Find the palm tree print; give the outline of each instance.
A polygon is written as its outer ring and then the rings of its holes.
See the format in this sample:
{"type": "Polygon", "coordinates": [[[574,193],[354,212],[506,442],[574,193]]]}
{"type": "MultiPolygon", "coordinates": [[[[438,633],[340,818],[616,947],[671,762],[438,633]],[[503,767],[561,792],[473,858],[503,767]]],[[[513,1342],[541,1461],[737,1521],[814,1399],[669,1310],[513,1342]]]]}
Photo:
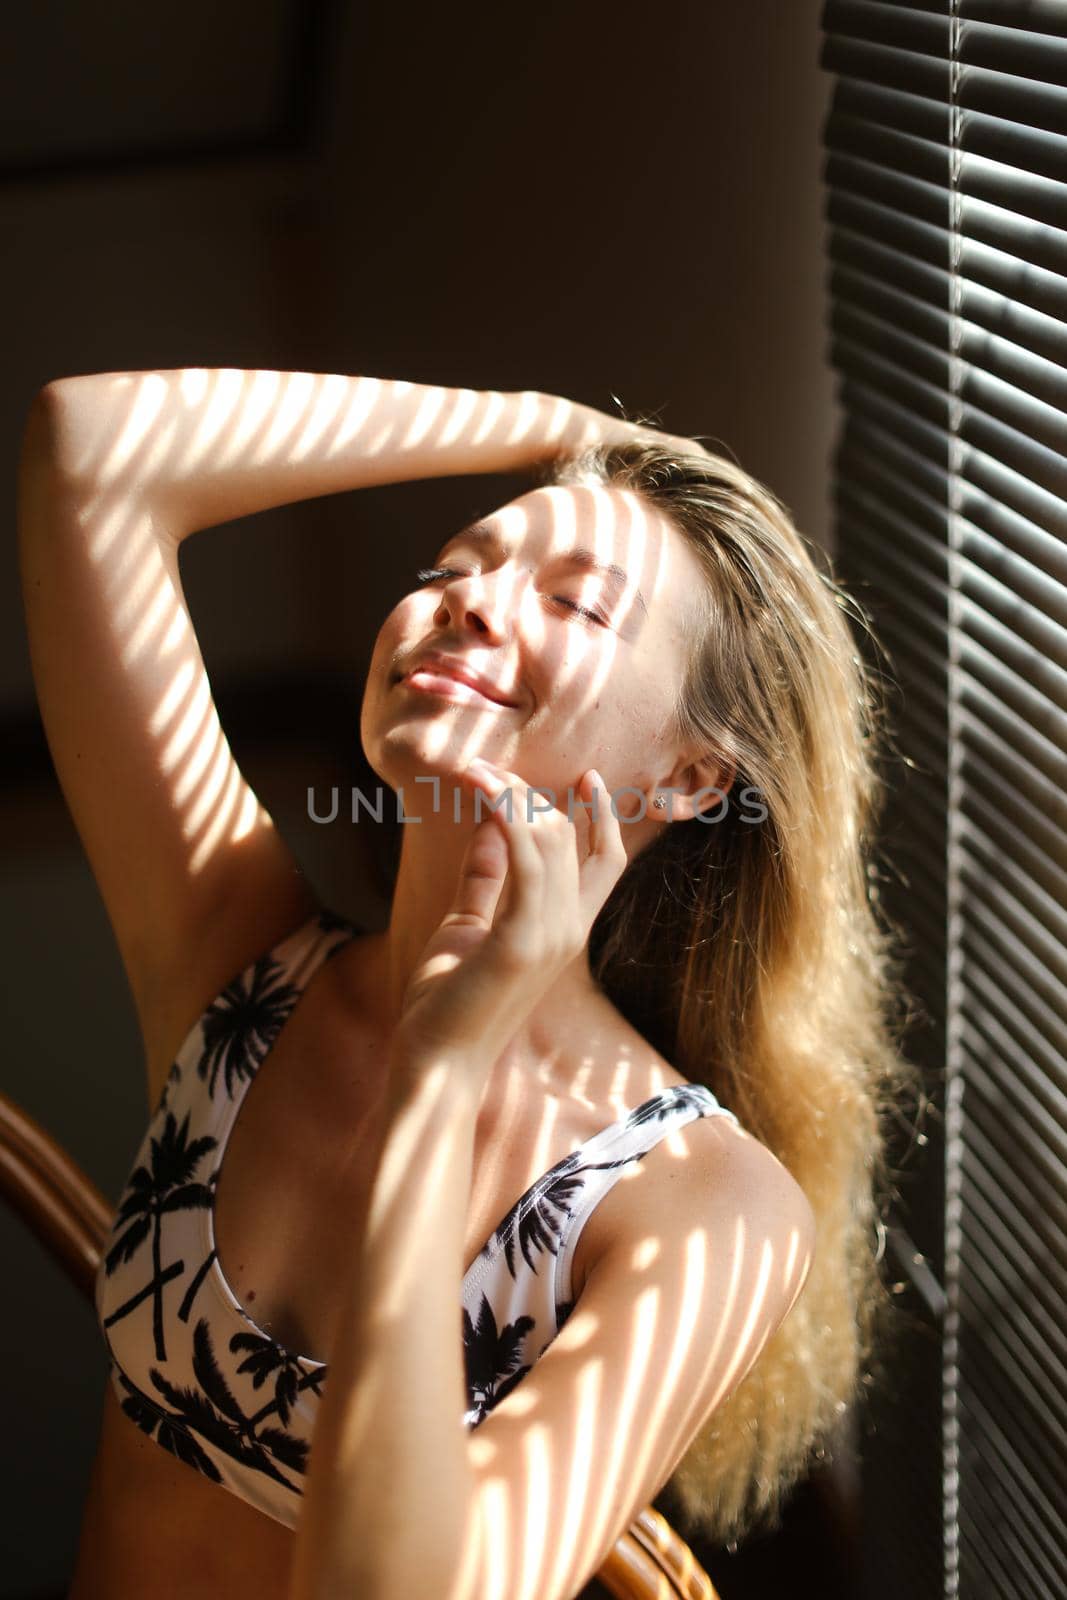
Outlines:
{"type": "Polygon", "coordinates": [[[321,1384],[329,1370],[327,1366],[305,1374],[296,1359],[275,1341],[264,1335],[249,1332],[235,1334],[229,1341],[229,1350],[235,1354],[244,1349],[251,1352],[236,1369],[238,1373],[250,1372],[254,1388],[259,1389],[270,1375],[274,1374],[274,1400],[249,1419],[254,1424],[267,1415],[276,1411],[283,1426],[288,1426],[290,1409],[301,1391],[310,1388],[321,1399],[321,1384]]]}
{"type": "MultiPolygon", "coordinates": [[[[602,1162],[583,1162],[581,1148],[565,1158],[525,1192],[507,1214],[481,1252],[485,1257],[502,1245],[511,1277],[516,1278],[515,1241],[517,1236],[523,1258],[532,1271],[538,1271],[533,1252],[557,1254],[567,1226],[574,1214],[574,1200],[584,1187],[584,1174],[594,1171],[615,1169],[643,1159],[647,1152],[602,1162]]],[[[680,1107],[693,1107],[702,1115],[706,1107],[706,1091],[694,1085],[677,1085],[653,1097],[632,1111],[624,1122],[625,1131],[630,1131],[654,1120],[660,1121],[675,1114],[680,1107]]],[[[563,1308],[567,1315],[573,1307],[573,1303],[563,1308]]]]}
{"type": "Polygon", "coordinates": [[[183,1259],[163,1267],[161,1257],[161,1233],[163,1216],[177,1211],[210,1206],[213,1201],[213,1186],[194,1180],[194,1173],[201,1160],[218,1142],[209,1135],[188,1142],[190,1114],[186,1114],[180,1128],[173,1113],[168,1110],[162,1136],[151,1138],[150,1166],[136,1166],[113,1224],[113,1232],[129,1222],[105,1257],[105,1272],[109,1278],[120,1264],[131,1261],[151,1233],[152,1249],[152,1277],[146,1285],[109,1315],[102,1324],[106,1329],[134,1310],[150,1293],[153,1297],[153,1333],[157,1360],[166,1361],[162,1292],[165,1285],[184,1271],[183,1259]]]}
{"type": "Polygon", "coordinates": [[[163,1089],[157,1112],[169,1109],[169,1098],[171,1091],[181,1080],[181,1066],[176,1061],[171,1067],[163,1089]]]}
{"type": "Polygon", "coordinates": [[[197,1065],[198,1075],[207,1082],[213,1100],[221,1066],[226,1094],[232,1100],[237,1082],[252,1079],[298,1000],[301,989],[284,980],[284,966],[269,953],[255,961],[249,978],[243,973],[229,984],[205,1012],[202,1025],[203,1050],[197,1065]]]}
{"type": "Polygon", "coordinates": [[[221,1475],[215,1465],[187,1430],[185,1425],[172,1419],[170,1415],[147,1399],[119,1370],[117,1376],[128,1397],[121,1402],[121,1409],[142,1431],[179,1459],[196,1468],[215,1482],[222,1483],[221,1475]]]}
{"type": "Polygon", "coordinates": [[[573,1199],[585,1186],[584,1174],[591,1171],[612,1169],[629,1164],[633,1157],[599,1163],[582,1163],[580,1150],[566,1157],[543,1179],[528,1189],[503,1220],[482,1253],[487,1255],[502,1244],[511,1278],[516,1278],[515,1241],[517,1236],[523,1258],[532,1271],[538,1271],[532,1252],[557,1254],[568,1222],[574,1214],[573,1199]]]}
{"type": "Polygon", "coordinates": [[[522,1342],[535,1325],[535,1319],[525,1314],[499,1331],[491,1305],[483,1293],[476,1325],[472,1322],[467,1310],[463,1309],[463,1333],[467,1391],[469,1407],[475,1414],[470,1426],[475,1428],[484,1418],[521,1380],[530,1369],[530,1365],[520,1365],[522,1342]]]}
{"type": "Polygon", "coordinates": [[[692,1108],[702,1115],[707,1110],[706,1091],[700,1086],[686,1084],[673,1086],[654,1097],[632,1111],[626,1121],[627,1130],[634,1129],[654,1120],[660,1121],[673,1114],[681,1107],[692,1108]]]}
{"type": "MultiPolygon", "coordinates": [[[[309,1444],[278,1427],[262,1427],[262,1419],[278,1411],[277,1400],[251,1416],[247,1416],[229,1388],[217,1362],[207,1320],[200,1319],[194,1331],[193,1371],[200,1389],[187,1388],[170,1382],[154,1367],[148,1372],[153,1385],[172,1409],[168,1411],[140,1391],[119,1372],[120,1381],[127,1394],[121,1409],[145,1432],[156,1437],[159,1443],[219,1482],[220,1474],[189,1432],[200,1435],[208,1444],[245,1466],[261,1472],[298,1494],[303,1491],[273,1464],[271,1457],[298,1474],[305,1474],[309,1444]]],[[[321,1380],[321,1372],[308,1376],[321,1380]]]]}

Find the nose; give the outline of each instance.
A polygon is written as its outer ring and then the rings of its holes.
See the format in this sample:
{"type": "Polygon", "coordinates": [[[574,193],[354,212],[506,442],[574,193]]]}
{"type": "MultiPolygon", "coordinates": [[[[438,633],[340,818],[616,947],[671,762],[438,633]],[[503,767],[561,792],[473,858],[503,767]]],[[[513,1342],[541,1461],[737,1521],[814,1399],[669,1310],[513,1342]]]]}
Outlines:
{"type": "Polygon", "coordinates": [[[462,574],[446,582],[433,618],[436,627],[459,623],[494,641],[501,641],[507,637],[507,619],[518,603],[518,576],[498,569],[495,573],[462,574]]]}

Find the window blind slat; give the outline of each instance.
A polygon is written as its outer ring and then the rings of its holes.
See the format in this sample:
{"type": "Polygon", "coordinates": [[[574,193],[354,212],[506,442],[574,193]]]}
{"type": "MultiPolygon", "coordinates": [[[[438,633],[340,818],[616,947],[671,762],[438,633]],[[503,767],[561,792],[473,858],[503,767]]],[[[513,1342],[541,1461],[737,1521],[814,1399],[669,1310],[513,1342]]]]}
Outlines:
{"type": "Polygon", "coordinates": [[[1053,1383],[1014,1336],[1012,1329],[997,1320],[997,1302],[982,1279],[980,1259],[976,1253],[968,1259],[967,1269],[961,1276],[960,1299],[968,1303],[972,1353],[979,1347],[986,1353],[987,1361],[977,1363],[988,1371],[993,1367],[1005,1377],[1003,1401],[1013,1402],[1014,1414],[1029,1413],[1028,1420],[1035,1433],[1040,1432],[1049,1438],[1056,1452],[1067,1450],[1067,1431],[1063,1426],[1062,1409],[1057,1402],[1053,1383]]]}
{"type": "MultiPolygon", "coordinates": [[[[1047,202],[1047,213],[1039,223],[1020,213],[1011,202],[1021,200],[1021,195],[1004,193],[1005,204],[997,204],[970,192],[962,180],[958,187],[963,194],[961,226],[965,228],[969,239],[1021,264],[1026,263],[1051,273],[1061,273],[1067,257],[1067,236],[1065,232],[1064,199],[1067,186],[1046,182],[1041,191],[1047,202]]],[[[993,164],[988,163],[985,171],[992,176],[993,164]]]]}
{"type": "Polygon", "coordinates": [[[1046,780],[1051,784],[1059,784],[1064,766],[1064,754],[1054,741],[1036,731],[1008,707],[995,701],[984,691],[973,693],[965,680],[960,689],[960,739],[975,748],[986,738],[985,750],[995,752],[1006,750],[1013,754],[1026,779],[1033,772],[1038,782],[1046,780]]]}
{"type": "MultiPolygon", "coordinates": [[[[1031,1243],[1030,1235],[1017,1232],[1018,1215],[1009,1209],[1005,1217],[997,1208],[998,1192],[993,1184],[989,1193],[982,1184],[990,1184],[990,1175],[980,1163],[970,1163],[966,1154],[961,1168],[962,1188],[966,1202],[962,1226],[965,1233],[973,1233],[975,1249],[984,1260],[990,1275],[991,1292],[997,1298],[1001,1315],[1008,1318],[1041,1365],[1046,1365],[1060,1396],[1067,1363],[1067,1336],[1062,1329],[1061,1310],[1042,1273],[1036,1268],[1028,1274],[1018,1271],[1017,1261],[1028,1259],[1031,1243]]],[[[1067,1422],[1063,1433],[1067,1440],[1067,1422]]]]}
{"type": "Polygon", "coordinates": [[[1062,1069],[1062,1054],[1056,1041],[1063,1029],[1049,1023],[1048,1012],[1034,1011],[1034,1000],[1028,996],[1026,1004],[1002,987],[1011,981],[1013,974],[1009,963],[998,961],[996,950],[968,929],[963,948],[953,952],[959,963],[960,993],[957,1015],[961,1026],[974,1019],[981,1026],[993,1011],[1021,1035],[1034,1066],[1041,1074],[1039,1089],[1044,1098],[1049,1126],[1067,1130],[1063,1103],[1067,1085],[1067,1074],[1062,1069]],[[986,996],[985,985],[999,986],[999,992],[986,996]]]}
{"type": "MultiPolygon", "coordinates": [[[[1067,427],[1067,377],[1062,367],[985,332],[963,325],[960,349],[968,364],[968,377],[959,391],[975,411],[1057,452],[1067,427]]],[[[948,314],[897,294],[893,303],[879,304],[879,297],[868,295],[861,306],[839,292],[830,326],[840,343],[839,364],[862,380],[876,363],[884,362],[897,369],[898,374],[936,385],[945,381],[948,356],[930,346],[930,335],[937,324],[947,333],[948,314]],[[848,352],[861,352],[863,359],[850,359],[848,352]]]]}
{"type": "Polygon", "coordinates": [[[984,1339],[996,1343],[1008,1352],[1012,1375],[1023,1376],[1031,1393],[1038,1397],[1043,1424],[1059,1444],[1067,1450],[1067,1414],[1060,1398],[1062,1366],[1044,1344],[1041,1331],[1033,1321],[1034,1306],[1028,1296],[1029,1316],[1020,1313],[1012,1302],[1009,1284],[1002,1275],[1010,1269],[1006,1258],[999,1256],[999,1272],[993,1261],[999,1255],[989,1233],[982,1229],[973,1203],[978,1199],[968,1180],[965,1163],[961,1191],[964,1201],[963,1237],[968,1243],[967,1291],[976,1307],[984,1339]]]}
{"type": "MultiPolygon", "coordinates": [[[[1067,85],[1067,46],[1062,33],[1062,17],[1057,28],[1043,32],[1018,25],[1021,19],[1018,6],[1012,14],[1016,25],[978,19],[965,7],[958,12],[963,21],[958,38],[958,58],[968,69],[959,86],[958,103],[1009,118],[1065,131],[1067,124],[1062,98],[1056,97],[1055,88],[1067,85]]],[[[878,84],[948,100],[947,73],[951,40],[949,16],[910,6],[887,5],[884,0],[830,0],[825,9],[825,26],[833,31],[822,61],[829,71],[871,79],[878,84]]]]}
{"type": "Polygon", "coordinates": [[[1022,6],[1015,0],[957,0],[957,12],[963,19],[995,23],[1008,27],[1025,26],[1063,37],[1065,32],[1063,6],[1062,0],[1026,0],[1022,6]]]}
{"type": "MultiPolygon", "coordinates": [[[[1041,1136],[1037,1126],[1025,1121],[1025,1114],[1013,1111],[1014,1101],[1005,1115],[1005,1098],[994,1089],[990,1099],[990,1081],[982,1072],[981,1064],[990,1048],[990,1036],[968,1023],[964,1033],[969,1066],[974,1066],[973,1084],[969,1081],[966,1092],[971,1098],[967,1136],[980,1158],[989,1166],[994,1178],[1003,1179],[1007,1173],[1014,1174],[1015,1189],[1024,1218],[1038,1242],[1054,1257],[1062,1247],[1062,1237],[1032,1184],[1019,1169],[1019,1155],[1023,1154],[1034,1179],[1050,1185],[1058,1195],[1064,1192],[1064,1174],[1056,1153],[1041,1136]]],[[[1005,1179],[1007,1187],[1011,1190],[1011,1179],[1005,1179]]]]}
{"type": "MultiPolygon", "coordinates": [[[[830,149],[847,144],[846,121],[867,121],[874,125],[905,131],[933,145],[941,143],[947,150],[951,141],[947,105],[939,99],[886,87],[876,81],[849,79],[847,75],[838,79],[824,141],[830,149]]],[[[1024,117],[1020,122],[971,107],[966,113],[966,143],[963,154],[984,157],[1027,174],[1067,183],[1067,137],[1031,123],[1024,117]]],[[[950,182],[947,154],[944,183],[950,182]]]]}
{"type": "Polygon", "coordinates": [[[837,483],[842,494],[848,493],[856,503],[871,507],[873,515],[884,504],[883,520],[894,529],[894,536],[906,541],[923,565],[938,574],[947,586],[948,562],[944,547],[938,543],[939,532],[942,536],[947,515],[939,493],[948,480],[944,467],[921,454],[903,437],[904,429],[891,432],[857,413],[849,444],[838,453],[837,483]]]}
{"type": "Polygon", "coordinates": [[[1018,908],[1021,924],[1027,915],[1053,938],[1061,933],[1065,916],[1062,900],[1057,900],[1056,893],[1062,874],[1042,861],[1035,848],[1033,855],[1040,877],[1031,875],[1020,862],[1004,863],[1004,854],[1018,842],[1019,830],[1004,822],[993,804],[972,790],[963,797],[959,822],[960,864],[961,878],[970,860],[993,874],[993,880],[985,885],[983,892],[993,905],[1018,908]]]}
{"type": "Polygon", "coordinates": [[[973,482],[964,481],[959,484],[959,522],[963,550],[967,550],[970,538],[976,532],[1003,550],[1018,555],[1037,568],[1059,591],[1067,582],[1067,543],[1004,505],[973,482]]]}
{"type": "MultiPolygon", "coordinates": [[[[967,699],[964,695],[959,727],[959,769],[965,782],[969,777],[973,785],[989,785],[998,804],[1012,804],[1016,795],[1024,805],[1026,818],[1037,845],[1045,857],[1060,868],[1064,868],[1063,814],[1065,802],[1063,793],[1041,769],[1038,760],[1029,760],[1025,743],[1020,736],[1021,724],[1016,721],[1008,737],[1003,737],[996,725],[1001,716],[992,714],[988,699],[980,699],[975,714],[969,712],[967,699]]],[[[1062,769],[1065,759],[1054,751],[1052,767],[1062,769]]]]}
{"type": "Polygon", "coordinates": [[[975,447],[967,451],[957,482],[961,497],[966,497],[970,488],[980,490],[988,497],[998,499],[1005,510],[1031,522],[1063,545],[1064,509],[1062,500],[1046,485],[1033,481],[975,447]]]}
{"type": "MultiPolygon", "coordinates": [[[[840,300],[876,312],[880,300],[897,308],[903,302],[909,305],[908,320],[915,332],[922,317],[931,340],[947,333],[951,281],[947,267],[909,257],[893,247],[858,231],[858,227],[841,225],[832,230],[830,240],[832,318],[840,300]]],[[[1067,331],[1061,318],[1014,300],[1007,306],[1002,295],[980,283],[968,280],[959,286],[959,315],[961,334],[975,354],[983,350],[982,331],[1012,347],[1009,355],[1015,369],[1020,371],[1026,356],[1036,356],[1035,381],[1045,387],[1043,362],[1059,370],[1067,359],[1067,331]]],[[[944,239],[946,264],[949,240],[944,239]]]]}
{"type": "Polygon", "coordinates": [[[1019,1549],[1018,1537],[1011,1525],[1001,1526],[1001,1519],[989,1517],[988,1506],[982,1508],[979,1503],[974,1516],[961,1509],[961,1520],[967,1528],[975,1546],[971,1581],[974,1587],[964,1589],[964,1593],[983,1594],[987,1591],[993,1571],[998,1572],[998,1581],[1015,1585],[1006,1590],[1001,1586],[1001,1593],[1018,1594],[1021,1582],[1026,1584],[1026,1594],[1034,1600],[1057,1600],[1056,1590],[1039,1578],[1025,1552],[1019,1549]],[[993,1544],[992,1534],[996,1535],[997,1544],[993,1544]]]}
{"type": "MultiPolygon", "coordinates": [[[[991,213],[979,226],[988,231],[990,242],[1004,249],[998,213],[1003,214],[1003,227],[1014,232],[1022,218],[1062,231],[1067,207],[1067,182],[1039,171],[1023,171],[1017,162],[974,152],[963,153],[954,181],[946,161],[948,122],[943,110],[923,132],[915,132],[832,111],[825,134],[831,153],[824,173],[835,187],[861,195],[869,190],[884,202],[941,224],[946,221],[945,204],[937,192],[956,190],[972,207],[967,220],[972,226],[981,213],[974,209],[974,202],[985,202],[991,213]]],[[[1031,233],[1031,240],[1043,249],[1041,234],[1031,233]]]]}
{"type": "MultiPolygon", "coordinates": [[[[967,246],[981,265],[976,277],[997,276],[1012,269],[1004,261],[980,255],[983,244],[999,256],[1053,273],[1062,273],[1065,254],[1064,230],[1067,225],[1067,184],[1037,177],[1024,187],[1010,183],[1012,169],[986,158],[964,167],[953,190],[962,195],[962,225],[966,228],[967,246]]],[[[908,157],[914,173],[835,153],[828,159],[827,174],[840,198],[833,217],[845,229],[854,228],[865,210],[872,216],[877,238],[897,243],[908,220],[925,227],[925,235],[912,232],[922,243],[922,256],[933,263],[946,259],[951,222],[950,189],[925,178],[923,170],[944,164],[945,149],[912,139],[908,157]]],[[[1044,292],[1056,295],[1058,285],[1046,282],[1044,292]]]]}
{"type": "MultiPolygon", "coordinates": [[[[1067,359],[1067,333],[1057,321],[1030,312],[1031,327],[1023,327],[1018,317],[1015,331],[1035,342],[1030,346],[985,327],[959,318],[959,352],[988,388],[972,397],[975,403],[1012,427],[1034,426],[1042,430],[1049,447],[1058,449],[1067,426],[1067,381],[1060,355],[1067,359]],[[1055,351],[1056,359],[1050,359],[1033,345],[1040,341],[1055,351]],[[1038,400],[1045,409],[1031,411],[1030,400],[1038,400]]],[[[929,347],[939,339],[948,342],[949,312],[939,303],[931,304],[895,286],[860,273],[850,266],[835,266],[830,279],[834,302],[830,328],[856,346],[866,346],[922,376],[934,380],[942,370],[943,353],[929,347]]],[[[987,305],[995,298],[986,294],[987,305]]]]}
{"type": "MultiPolygon", "coordinates": [[[[926,100],[939,107],[943,116],[949,95],[949,73],[947,55],[948,19],[901,8],[898,14],[905,29],[913,35],[911,49],[900,43],[890,46],[863,37],[838,34],[827,43],[820,62],[827,70],[842,76],[878,85],[882,89],[895,89],[926,100]],[[944,37],[945,43],[941,48],[933,39],[934,33],[944,37]],[[930,35],[930,43],[919,34],[930,35]]],[[[846,10],[853,12],[858,8],[844,0],[830,0],[827,10],[840,14],[846,10]]]]}
{"type": "MultiPolygon", "coordinates": [[[[1014,907],[1004,905],[1003,898],[997,898],[995,907],[986,903],[978,864],[965,857],[961,876],[975,894],[973,926],[966,931],[964,951],[975,953],[987,972],[1001,960],[1008,968],[1016,966],[1016,977],[1026,978],[1029,965],[1044,941],[1043,932],[1032,918],[1013,918],[1014,907]]],[[[1034,985],[1033,1003],[1041,1003],[1042,1010],[1029,1010],[1030,990],[1014,984],[1020,1006],[1032,1024],[1062,1046],[1067,1014],[1064,1004],[1067,988],[1049,969],[1034,985]]],[[[1056,951],[1055,966],[1063,971],[1063,952],[1056,951]]],[[[1067,1091],[1066,1074],[1060,1085],[1067,1091]]]]}
{"type": "Polygon", "coordinates": [[[968,695],[972,711],[995,716],[1002,707],[1012,711],[1018,719],[1055,748],[1063,714],[1062,689],[1057,670],[1050,664],[1044,665],[1037,687],[1032,687],[1026,680],[1027,651],[1019,650],[1014,661],[1001,662],[991,649],[984,648],[987,641],[976,637],[977,625],[974,621],[971,635],[963,636],[960,643],[961,695],[968,695]]]}
{"type": "MultiPolygon", "coordinates": [[[[1044,105],[1044,97],[1055,86],[1067,87],[1067,40],[1063,38],[1062,15],[1058,29],[1041,32],[1020,26],[1023,14],[1016,4],[1012,26],[978,19],[973,10],[959,10],[963,25],[960,32],[959,59],[969,68],[987,69],[976,82],[974,97],[984,103],[980,92],[987,79],[996,81],[1008,78],[1014,91],[1019,80],[1029,80],[1038,100],[1023,100],[1023,119],[1032,120],[1034,108],[1044,105]]],[[[1027,1],[1026,22],[1034,20],[1027,1]]],[[[961,94],[961,104],[968,101],[961,94]]]]}
{"type": "MultiPolygon", "coordinates": [[[[890,205],[870,193],[869,184],[855,191],[839,187],[829,209],[831,261],[842,259],[849,247],[882,252],[890,268],[889,279],[899,276],[905,288],[909,282],[933,304],[945,303],[952,253],[948,191],[938,191],[917,183],[898,186],[890,205]],[[901,202],[907,197],[910,202],[904,209],[901,202]]],[[[975,235],[962,236],[959,248],[960,271],[968,285],[977,285],[1063,323],[1067,292],[1063,277],[1062,229],[1041,228],[1038,248],[1021,256],[975,235]],[[1028,258],[1036,252],[1046,264],[1037,264],[1028,258]]],[[[1013,232],[1021,247],[1024,227],[1036,229],[1037,224],[1019,224],[1013,232]]],[[[960,314],[967,315],[965,302],[960,314]]]]}
{"type": "Polygon", "coordinates": [[[957,435],[968,444],[972,444],[987,457],[1008,468],[1020,477],[1041,484],[1060,500],[1067,495],[1067,458],[1056,447],[1007,427],[968,402],[977,386],[972,377],[961,391],[965,397],[961,407],[957,435]]]}
{"type": "Polygon", "coordinates": [[[972,990],[966,1005],[962,1006],[959,1019],[961,1042],[967,1051],[971,1080],[982,1087],[986,1099],[992,1103],[999,1091],[1001,1107],[1005,1114],[1013,1107],[1022,1108],[1033,1117],[1032,1133],[1060,1164],[1067,1158],[1067,1135],[1064,1131],[1063,1097],[1043,1072],[1040,1053],[1033,1048],[1033,1037],[1002,997],[994,993],[984,995],[984,1004],[972,990]],[[981,1064],[981,1056],[992,1049],[998,1053],[993,1070],[1002,1070],[1005,1064],[1012,1066],[1015,1076],[1013,1083],[996,1084],[981,1064]],[[1016,1030],[1024,1043],[1017,1041],[1016,1030]]]}
{"type": "Polygon", "coordinates": [[[989,610],[1000,615],[1013,597],[1067,630],[1067,594],[1062,583],[1035,561],[1024,558],[961,516],[958,523],[960,538],[959,548],[965,579],[969,572],[984,573],[996,584],[996,598],[990,602],[989,610]]]}
{"type": "MultiPolygon", "coordinates": [[[[998,1600],[1012,1600],[1019,1592],[1011,1554],[990,1535],[990,1525],[983,1516],[972,1513],[968,1507],[961,1506],[959,1514],[960,1529],[969,1541],[963,1552],[963,1585],[961,1593],[994,1597],[998,1600]]],[[[1033,1600],[1055,1600],[1039,1588],[1033,1593],[1033,1600]]]]}
{"type": "Polygon", "coordinates": [[[969,861],[974,861],[974,869],[989,875],[997,887],[998,904],[1008,902],[1021,917],[1030,917],[1050,938],[1063,940],[1067,911],[1059,900],[1044,891],[1016,865],[1002,873],[997,870],[1003,860],[1000,845],[989,838],[965,816],[960,823],[960,868],[961,875],[969,861]]]}
{"type": "MultiPolygon", "coordinates": [[[[1037,1248],[1046,1252],[1049,1259],[1054,1259],[1062,1248],[1062,1237],[1033,1186],[1018,1169],[1017,1160],[1018,1149],[1010,1126],[1006,1127],[995,1108],[982,1101],[980,1087],[968,1084],[966,1093],[975,1101],[974,1122],[970,1137],[976,1157],[994,1185],[1015,1202],[1019,1216],[1037,1243],[1037,1248]]],[[[1047,1148],[1034,1138],[1029,1145],[1039,1169],[1048,1171],[1052,1182],[1057,1183],[1062,1175],[1047,1148]]]]}
{"type": "Polygon", "coordinates": [[[962,883],[974,894],[974,927],[995,940],[1005,939],[1007,952],[1018,957],[1035,995],[1043,998],[1067,1029],[1067,951],[1051,930],[1015,898],[1005,893],[995,876],[991,884],[989,875],[996,862],[990,859],[990,848],[977,829],[970,829],[960,852],[960,875],[962,883]]]}
{"type": "Polygon", "coordinates": [[[1063,658],[1063,632],[1054,621],[1018,600],[1013,608],[1005,600],[1003,591],[986,575],[985,583],[979,570],[961,560],[959,592],[962,598],[959,613],[961,629],[967,629],[967,652],[962,664],[968,672],[976,662],[976,674],[988,664],[985,682],[995,682],[993,663],[1008,670],[1000,680],[1003,698],[1029,708],[1035,723],[1052,720],[1055,726],[1057,713],[1067,711],[1067,670],[1060,664],[1063,658]],[[1015,632],[1004,624],[1003,617],[1010,614],[1018,625],[1015,632]],[[971,601],[975,594],[987,603],[985,608],[971,601]]]}
{"type": "Polygon", "coordinates": [[[981,1447],[979,1459],[989,1470],[993,1491],[1004,1496],[1011,1508],[1012,1515],[1023,1523],[1036,1548],[1057,1577],[1063,1568],[1062,1555],[1047,1530],[1056,1517],[1054,1505],[1041,1481],[1032,1473],[976,1397],[967,1396],[963,1403],[973,1419],[975,1442],[981,1447]]]}

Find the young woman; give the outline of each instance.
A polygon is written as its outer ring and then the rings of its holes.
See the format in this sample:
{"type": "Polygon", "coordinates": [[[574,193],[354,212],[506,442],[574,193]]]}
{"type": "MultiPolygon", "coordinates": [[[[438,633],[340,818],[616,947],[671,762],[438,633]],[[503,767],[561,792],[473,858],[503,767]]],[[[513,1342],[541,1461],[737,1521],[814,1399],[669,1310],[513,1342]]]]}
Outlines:
{"type": "Polygon", "coordinates": [[[888,954],[868,903],[862,854],[874,809],[873,700],[838,601],[780,504],[734,464],[699,447],[560,399],[301,373],[184,370],[80,376],[48,384],[32,406],[21,456],[19,509],[22,573],[35,679],[54,762],[112,923],[143,1031],[152,1119],[119,1204],[96,1288],[112,1368],[71,1600],[157,1595],[565,1600],[584,1587],[630,1519],[670,1478],[692,1523],[727,1537],[774,1507],[853,1397],[882,1297],[873,1248],[882,1155],[878,1100],[903,1084],[884,1021],[888,954]],[[387,928],[369,934],[321,904],[234,761],[216,714],[179,578],[178,547],[191,532],[285,502],[402,479],[529,468],[543,480],[471,528],[437,530],[432,561],[380,627],[364,693],[360,735],[371,767],[402,800],[406,824],[387,928]]]}

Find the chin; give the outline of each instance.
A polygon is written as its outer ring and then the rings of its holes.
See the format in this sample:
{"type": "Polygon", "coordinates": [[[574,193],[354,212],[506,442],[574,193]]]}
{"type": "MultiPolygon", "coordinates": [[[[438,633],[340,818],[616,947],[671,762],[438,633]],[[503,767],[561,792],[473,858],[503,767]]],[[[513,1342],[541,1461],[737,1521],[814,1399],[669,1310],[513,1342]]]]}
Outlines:
{"type": "Polygon", "coordinates": [[[467,758],[479,752],[472,748],[462,751],[448,747],[431,752],[425,740],[410,736],[410,730],[391,730],[378,743],[370,763],[373,769],[394,791],[402,784],[411,784],[416,777],[437,777],[443,780],[461,776],[466,767],[467,758]]]}

